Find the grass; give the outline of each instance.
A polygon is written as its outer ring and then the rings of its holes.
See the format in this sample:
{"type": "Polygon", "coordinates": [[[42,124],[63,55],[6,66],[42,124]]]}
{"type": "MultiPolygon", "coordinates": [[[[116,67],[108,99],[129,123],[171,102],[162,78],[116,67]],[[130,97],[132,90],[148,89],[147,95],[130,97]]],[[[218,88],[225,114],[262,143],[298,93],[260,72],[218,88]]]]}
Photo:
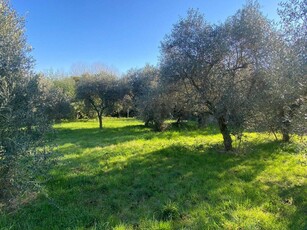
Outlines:
{"type": "Polygon", "coordinates": [[[170,130],[163,133],[155,133],[146,128],[138,120],[106,118],[103,130],[97,129],[97,121],[63,123],[55,126],[58,133],[54,142],[58,145],[57,150],[62,153],[59,164],[50,171],[51,179],[44,185],[49,197],[42,194],[13,213],[1,213],[0,222],[1,229],[205,229],[307,229],[306,218],[307,213],[306,154],[295,149],[295,145],[286,146],[273,141],[274,138],[266,134],[246,133],[245,151],[235,154],[227,154],[222,151],[221,136],[213,127],[200,130],[185,127],[181,130],[170,130]]]}

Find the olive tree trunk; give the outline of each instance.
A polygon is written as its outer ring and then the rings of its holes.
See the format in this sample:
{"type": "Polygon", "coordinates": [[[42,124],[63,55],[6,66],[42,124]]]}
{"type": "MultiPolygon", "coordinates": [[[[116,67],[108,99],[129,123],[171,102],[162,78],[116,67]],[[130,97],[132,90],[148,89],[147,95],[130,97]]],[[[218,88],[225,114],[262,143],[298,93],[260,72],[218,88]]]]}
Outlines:
{"type": "Polygon", "coordinates": [[[292,117],[291,111],[285,111],[284,107],[281,112],[282,120],[281,132],[282,134],[282,141],[285,142],[289,142],[290,140],[290,134],[291,124],[290,120],[292,117]]]}
{"type": "Polygon", "coordinates": [[[102,115],[100,115],[102,114],[98,115],[99,123],[99,128],[102,129],[102,115]]]}
{"type": "Polygon", "coordinates": [[[227,123],[224,117],[222,116],[218,118],[218,122],[220,130],[223,136],[223,140],[225,149],[226,151],[230,151],[233,150],[232,143],[232,141],[229,130],[228,131],[227,123]]]}
{"type": "Polygon", "coordinates": [[[99,129],[102,129],[103,125],[102,127],[102,111],[96,111],[97,113],[98,118],[99,122],[99,129]]]}

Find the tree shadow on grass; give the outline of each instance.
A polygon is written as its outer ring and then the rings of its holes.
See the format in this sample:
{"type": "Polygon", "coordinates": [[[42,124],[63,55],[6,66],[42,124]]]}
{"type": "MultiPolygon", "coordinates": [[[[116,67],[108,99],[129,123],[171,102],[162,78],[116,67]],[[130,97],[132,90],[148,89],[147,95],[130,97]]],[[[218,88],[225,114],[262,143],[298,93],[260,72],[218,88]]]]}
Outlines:
{"type": "MultiPolygon", "coordinates": [[[[190,138],[196,137],[201,135],[205,135],[212,131],[212,126],[207,129],[190,131],[186,130],[177,131],[171,130],[164,132],[153,132],[148,128],[142,125],[133,125],[131,126],[118,127],[112,128],[106,127],[101,130],[96,128],[86,128],[74,129],[64,128],[58,129],[56,135],[56,139],[53,141],[57,146],[56,150],[63,155],[68,156],[72,154],[77,155],[81,155],[87,150],[88,155],[92,150],[99,151],[99,148],[103,148],[108,146],[121,144],[132,141],[137,140],[150,140],[154,138],[159,139],[163,139],[167,140],[172,139],[176,139],[177,136],[182,137],[186,136],[190,138]]],[[[88,156],[88,161],[91,158],[93,164],[97,157],[94,153],[92,156],[88,156]]],[[[70,165],[75,165],[71,159],[70,165]]]]}
{"type": "MultiPolygon", "coordinates": [[[[110,227],[122,223],[137,227],[144,221],[151,219],[161,221],[169,218],[164,211],[165,206],[170,202],[176,206],[180,214],[177,220],[168,220],[172,222],[174,228],[187,227],[196,228],[205,225],[222,227],[225,220],[232,221],[232,215],[241,205],[247,209],[261,206],[266,202],[270,202],[271,196],[280,194],[270,194],[256,178],[266,167],[265,161],[261,158],[274,159],[274,147],[270,147],[271,143],[266,143],[258,146],[254,146],[256,150],[252,153],[244,156],[238,156],[219,153],[212,149],[206,149],[199,151],[180,145],[175,145],[156,151],[142,155],[134,155],[123,161],[116,161],[111,164],[97,158],[94,166],[96,170],[87,170],[76,171],[74,175],[68,175],[71,169],[67,168],[61,175],[57,175],[46,185],[53,203],[43,198],[24,208],[15,215],[16,221],[20,223],[20,227],[28,226],[37,227],[43,227],[54,226],[54,228],[85,227],[93,227],[97,224],[106,223],[110,227]],[[265,156],[263,150],[267,151],[265,156]]],[[[82,158],[75,158],[75,164],[82,163],[82,158]]],[[[293,218],[300,217],[301,212],[293,213],[293,218]]]]}
{"type": "Polygon", "coordinates": [[[117,144],[124,141],[128,141],[134,139],[145,137],[151,134],[150,130],[140,125],[133,126],[129,126],[112,128],[105,128],[101,129],[93,128],[86,128],[74,129],[62,128],[57,130],[56,137],[56,143],[59,145],[68,143],[72,142],[75,143],[79,143],[85,146],[91,147],[102,144],[110,145],[113,144],[117,144]]]}
{"type": "Polygon", "coordinates": [[[69,143],[77,145],[80,147],[87,148],[99,146],[102,147],[121,143],[126,142],[133,140],[138,140],[142,139],[149,140],[153,138],[160,138],[169,139],[174,137],[174,132],[178,132],[178,135],[183,136],[194,137],[202,135],[211,135],[220,134],[216,127],[210,126],[206,128],[200,129],[182,129],[172,128],[164,132],[154,132],[149,128],[148,128],[143,125],[129,125],[131,126],[117,127],[113,128],[106,127],[102,129],[94,128],[84,128],[76,129],[62,128],[57,130],[55,142],[59,145],[67,144],[69,143]]]}

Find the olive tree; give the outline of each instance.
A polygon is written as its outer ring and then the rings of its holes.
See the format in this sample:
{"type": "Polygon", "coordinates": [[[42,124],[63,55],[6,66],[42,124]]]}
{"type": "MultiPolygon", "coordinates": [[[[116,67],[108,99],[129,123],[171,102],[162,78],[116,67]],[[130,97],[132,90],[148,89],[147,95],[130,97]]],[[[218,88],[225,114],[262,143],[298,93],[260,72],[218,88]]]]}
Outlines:
{"type": "Polygon", "coordinates": [[[176,83],[182,85],[187,85],[186,95],[192,94],[189,89],[193,88],[194,95],[193,95],[198,111],[209,113],[216,118],[221,132],[223,136],[225,150],[232,150],[232,141],[231,134],[242,130],[248,118],[252,102],[263,84],[263,72],[265,72],[268,54],[270,53],[269,46],[272,33],[269,22],[261,13],[258,6],[254,3],[250,3],[227,20],[226,23],[219,25],[212,25],[205,21],[204,17],[197,11],[189,11],[187,18],[180,19],[178,23],[175,24],[171,34],[167,36],[161,45],[162,58],[161,59],[161,77],[165,84],[176,83]]]}
{"type": "Polygon", "coordinates": [[[304,44],[306,45],[307,25],[307,1],[305,0],[290,0],[288,1],[283,1],[279,4],[280,6],[278,10],[278,13],[281,19],[281,23],[282,29],[287,40],[297,45],[303,45],[300,47],[302,53],[306,47],[304,44]]]}
{"type": "Polygon", "coordinates": [[[291,0],[286,2],[281,2],[278,12],[281,18],[281,30],[285,43],[277,66],[279,74],[279,81],[275,82],[279,98],[278,102],[282,107],[279,109],[278,118],[284,141],[290,141],[290,133],[306,134],[307,118],[307,111],[306,107],[307,99],[307,77],[306,73],[307,69],[307,59],[306,55],[307,39],[307,0],[291,0]]]}
{"type": "Polygon", "coordinates": [[[269,130],[275,134],[276,140],[278,136],[274,133],[280,132],[282,135],[282,140],[289,143],[291,134],[295,133],[299,134],[303,134],[304,127],[306,127],[306,83],[307,85],[306,78],[299,64],[298,56],[293,51],[282,39],[278,45],[279,49],[273,63],[270,67],[269,76],[266,80],[266,85],[261,93],[260,100],[255,105],[256,125],[260,128],[269,130]]]}
{"type": "Polygon", "coordinates": [[[143,100],[148,94],[151,90],[153,88],[157,88],[159,76],[159,70],[155,67],[150,65],[146,65],[145,67],[138,69],[131,69],[127,72],[123,78],[127,82],[129,95],[130,99],[129,98],[129,103],[138,116],[143,108],[143,100]]]}
{"type": "Polygon", "coordinates": [[[282,139],[285,143],[290,141],[291,134],[302,134],[306,133],[307,121],[306,117],[307,112],[306,107],[307,84],[306,69],[306,35],[307,31],[306,22],[306,1],[291,0],[280,4],[279,13],[281,17],[281,23],[279,35],[273,44],[274,49],[270,58],[270,67],[267,71],[269,75],[266,80],[266,86],[262,93],[262,99],[256,105],[257,115],[256,119],[257,127],[264,128],[268,127],[270,131],[274,133],[276,139],[278,139],[277,132],[282,133],[282,139]]]}
{"type": "Polygon", "coordinates": [[[102,129],[102,117],[105,111],[110,108],[114,106],[114,104],[118,99],[117,84],[118,82],[116,76],[107,72],[102,72],[95,75],[83,75],[79,80],[76,85],[76,98],[83,101],[85,105],[89,106],[96,112],[99,122],[99,128],[102,129]]]}
{"type": "Polygon", "coordinates": [[[63,119],[73,119],[74,117],[74,109],[72,104],[73,98],[71,91],[65,89],[55,84],[55,82],[48,80],[43,78],[41,83],[45,85],[46,103],[45,109],[45,113],[50,121],[54,121],[59,122],[63,119]]]}
{"type": "Polygon", "coordinates": [[[44,144],[44,137],[50,127],[50,123],[44,113],[45,99],[41,84],[36,76],[33,76],[32,69],[33,58],[30,55],[30,48],[27,44],[24,34],[24,22],[11,7],[8,1],[0,0],[0,200],[8,201],[16,197],[16,194],[26,191],[27,185],[36,186],[35,178],[33,173],[44,165],[46,155],[42,154],[38,154],[37,146],[44,144]]]}
{"type": "Polygon", "coordinates": [[[116,96],[114,99],[114,106],[109,108],[109,114],[116,114],[119,118],[122,114],[123,115],[129,118],[131,110],[133,110],[132,90],[130,84],[129,79],[125,77],[123,77],[118,79],[116,85],[115,84],[114,89],[116,92],[116,96]]]}
{"type": "Polygon", "coordinates": [[[131,89],[131,97],[133,106],[137,112],[137,116],[145,122],[145,126],[151,126],[157,131],[163,131],[166,127],[165,122],[164,124],[165,119],[170,117],[169,102],[169,95],[166,95],[165,89],[159,80],[160,78],[160,72],[158,68],[150,65],[146,65],[146,66],[140,69],[131,70],[126,74],[125,78],[127,78],[131,89]]]}

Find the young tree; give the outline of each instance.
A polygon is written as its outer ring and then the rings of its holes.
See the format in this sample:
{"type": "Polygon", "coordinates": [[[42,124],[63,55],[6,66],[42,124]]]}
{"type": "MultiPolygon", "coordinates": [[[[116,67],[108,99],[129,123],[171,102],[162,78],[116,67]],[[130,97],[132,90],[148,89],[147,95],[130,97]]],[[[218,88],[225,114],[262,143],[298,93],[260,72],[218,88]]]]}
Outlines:
{"type": "Polygon", "coordinates": [[[115,102],[117,101],[119,96],[117,90],[117,86],[116,88],[118,82],[116,76],[107,72],[100,72],[102,73],[93,76],[87,75],[83,75],[77,83],[76,88],[76,98],[84,101],[85,105],[90,106],[97,114],[99,122],[99,128],[102,129],[102,116],[106,109],[113,107],[115,102]]]}

